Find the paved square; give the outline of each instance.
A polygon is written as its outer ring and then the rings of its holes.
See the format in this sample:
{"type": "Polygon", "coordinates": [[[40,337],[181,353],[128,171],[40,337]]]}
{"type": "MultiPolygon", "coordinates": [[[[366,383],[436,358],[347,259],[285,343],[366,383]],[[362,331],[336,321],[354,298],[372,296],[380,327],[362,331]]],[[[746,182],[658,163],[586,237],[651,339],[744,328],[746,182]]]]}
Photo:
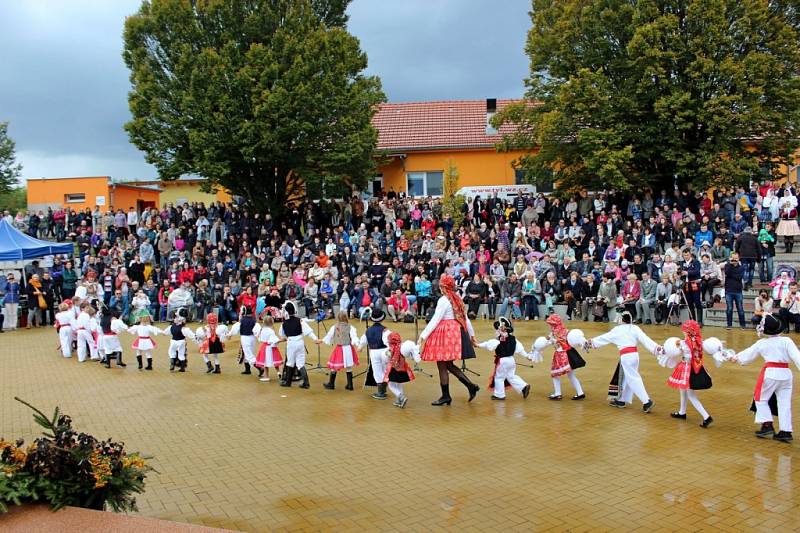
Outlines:
{"type": "MultiPolygon", "coordinates": [[[[370,398],[358,379],[356,391],[344,391],[341,378],[334,392],[322,389],[325,373],[311,371],[311,390],[279,388],[277,381],[259,383],[255,376],[242,376],[235,362],[238,342],[229,342],[220,375],[207,375],[195,345],[191,346],[188,374],[169,374],[165,337],[159,337],[154,372],[138,371],[130,351],[126,352],[128,368],[107,370],[97,363],[64,359],[55,351],[56,337],[51,329],[2,334],[0,354],[0,436],[32,438],[38,433],[28,409],[12,399],[18,395],[49,413],[56,404],[74,418],[77,428],[103,438],[110,436],[154,457],[155,469],[138,504],[142,515],[240,530],[320,531],[325,530],[438,531],[755,530],[796,529],[800,521],[796,500],[800,491],[796,446],[753,438],[754,421],[747,409],[759,366],[709,365],[715,387],[699,396],[716,421],[710,429],[699,428],[700,417],[689,407],[687,422],[668,417],[677,408],[678,392],[665,386],[670,370],[659,367],[653,357],[642,357],[642,375],[656,406],[652,414],[644,415],[637,404],[624,410],[610,409],[605,402],[608,380],[616,362],[615,350],[606,348],[589,353],[586,367],[578,372],[588,398],[583,402],[568,401],[573,391],[564,379],[564,402],[550,402],[549,361],[532,368],[518,367],[518,373],[533,386],[527,401],[512,393],[506,402],[492,402],[486,389],[492,356],[481,350],[473,366],[483,391],[468,405],[466,391],[456,381],[451,385],[454,401],[451,407],[435,408],[428,403],[439,396],[438,379],[420,375],[406,389],[411,401],[404,411],[370,398]]],[[[754,334],[707,328],[704,335],[718,335],[740,349],[754,342],[754,334]]],[[[517,323],[517,335],[529,347],[534,337],[547,333],[543,322],[517,323]]],[[[679,333],[675,328],[650,327],[645,330],[658,342],[679,333]]],[[[491,337],[491,325],[483,320],[477,327],[479,341],[491,337]]],[[[607,325],[578,323],[589,336],[607,329],[607,325]]],[[[413,325],[396,327],[406,339],[414,336],[413,325]]],[[[311,361],[316,361],[316,346],[309,345],[311,361]]],[[[330,349],[322,346],[323,365],[330,349]]]]}

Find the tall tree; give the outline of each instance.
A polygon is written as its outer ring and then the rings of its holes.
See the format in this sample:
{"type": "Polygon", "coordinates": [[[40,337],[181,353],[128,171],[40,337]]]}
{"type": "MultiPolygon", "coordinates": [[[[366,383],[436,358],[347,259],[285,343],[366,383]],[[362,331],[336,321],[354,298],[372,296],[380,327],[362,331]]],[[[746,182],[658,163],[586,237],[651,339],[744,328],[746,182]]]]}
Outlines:
{"type": "Polygon", "coordinates": [[[253,206],[282,214],[288,193],[304,185],[334,195],[342,193],[345,183],[360,187],[366,184],[378,135],[370,122],[378,103],[384,101],[379,79],[362,74],[368,63],[357,39],[345,31],[347,0],[144,0],[139,12],[125,20],[123,57],[132,74],[129,104],[133,117],[125,126],[132,142],[146,154],[147,161],[155,165],[163,179],[176,179],[189,173],[204,176],[211,187],[224,187],[253,206]]]}
{"type": "Polygon", "coordinates": [[[518,129],[504,139],[501,149],[522,148],[533,152],[518,161],[531,180],[554,179],[560,187],[634,190],[647,185],[671,188],[675,178],[682,184],[702,185],[740,183],[759,176],[765,168],[777,175],[779,164],[789,163],[800,144],[800,47],[798,39],[798,2],[794,0],[532,0],[532,26],[525,46],[531,64],[525,100],[500,112],[495,124],[514,123],[518,129]]]}
{"type": "Polygon", "coordinates": [[[16,162],[15,147],[15,142],[8,135],[8,122],[0,122],[0,194],[7,194],[18,185],[18,179],[21,174],[22,166],[16,162]]]}

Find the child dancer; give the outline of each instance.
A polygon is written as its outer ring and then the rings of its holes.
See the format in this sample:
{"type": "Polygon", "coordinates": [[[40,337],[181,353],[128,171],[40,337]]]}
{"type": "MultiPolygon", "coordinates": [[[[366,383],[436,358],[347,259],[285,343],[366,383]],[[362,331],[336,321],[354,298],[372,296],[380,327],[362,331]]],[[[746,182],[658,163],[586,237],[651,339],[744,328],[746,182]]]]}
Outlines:
{"type": "Polygon", "coordinates": [[[242,358],[245,368],[241,375],[251,375],[251,365],[254,365],[256,361],[256,338],[259,334],[261,327],[257,322],[250,307],[244,304],[241,309],[240,321],[232,326],[227,336],[228,338],[239,333],[241,341],[242,358]]]}
{"type": "Polygon", "coordinates": [[[147,365],[144,369],[149,371],[153,370],[152,363],[152,351],[156,346],[153,337],[164,332],[151,325],[150,315],[141,315],[139,318],[139,324],[128,328],[129,332],[137,337],[132,346],[136,351],[136,357],[139,371],[143,369],[143,355],[147,360],[147,365]]]}
{"type": "Polygon", "coordinates": [[[280,327],[280,338],[287,341],[287,355],[282,378],[281,387],[291,387],[294,370],[298,368],[302,381],[300,388],[306,389],[310,387],[305,363],[306,349],[304,339],[307,336],[315,342],[320,342],[307,322],[300,320],[296,315],[296,309],[292,301],[287,301],[283,306],[286,318],[280,327]]]}
{"type": "Polygon", "coordinates": [[[94,313],[94,309],[89,302],[83,302],[80,306],[80,310],[74,323],[73,328],[77,333],[77,350],[79,362],[84,362],[87,358],[87,346],[90,358],[94,360],[98,359],[96,344],[91,332],[92,326],[91,320],[94,313]]]}
{"type": "Polygon", "coordinates": [[[219,357],[224,351],[224,346],[221,338],[227,333],[227,329],[225,325],[219,325],[217,316],[214,312],[207,315],[207,325],[199,327],[196,332],[196,342],[200,343],[200,351],[207,366],[207,374],[212,373],[217,374],[221,373],[220,361],[219,357]],[[210,355],[214,355],[214,366],[210,361],[210,355]]]}
{"type": "Polygon", "coordinates": [[[681,351],[681,359],[667,382],[668,386],[680,390],[680,407],[678,411],[670,414],[673,418],[686,420],[687,416],[687,399],[702,417],[704,421],[699,425],[705,429],[711,425],[713,419],[704,408],[694,391],[699,390],[711,389],[712,383],[711,378],[703,366],[703,340],[701,335],[699,323],[693,320],[689,320],[684,323],[681,328],[685,335],[685,339],[679,342],[679,347],[681,351]]]}
{"type": "Polygon", "coordinates": [[[118,309],[114,309],[102,316],[100,323],[102,334],[101,341],[101,345],[104,356],[103,361],[106,368],[111,368],[111,358],[115,356],[117,367],[126,367],[126,365],[122,360],[122,347],[118,335],[122,332],[126,332],[130,330],[119,317],[120,315],[118,309]]]}
{"type": "Polygon", "coordinates": [[[335,346],[327,365],[330,370],[329,382],[322,385],[326,389],[334,391],[337,372],[346,369],[347,381],[346,390],[353,391],[353,379],[352,368],[359,364],[358,356],[355,344],[358,338],[356,328],[348,323],[348,313],[344,310],[340,310],[337,314],[337,323],[332,326],[322,341],[326,344],[335,346]]]}
{"type": "Polygon", "coordinates": [[[195,336],[191,329],[185,326],[186,319],[184,310],[180,310],[175,315],[172,325],[162,330],[163,334],[171,336],[170,344],[168,350],[168,354],[170,361],[170,371],[174,371],[175,367],[178,366],[180,372],[185,372],[186,368],[186,338],[195,340],[195,336]]]}
{"type": "Polygon", "coordinates": [[[388,360],[388,365],[384,376],[382,382],[388,384],[388,388],[397,399],[392,404],[400,409],[404,408],[407,403],[408,399],[404,392],[403,384],[414,380],[415,377],[412,369],[405,358],[411,357],[417,362],[421,361],[419,354],[419,349],[417,345],[410,341],[403,342],[399,334],[395,332],[391,332],[388,337],[388,342],[389,346],[387,350],[388,360]]]}
{"type": "Polygon", "coordinates": [[[377,386],[378,390],[372,394],[373,399],[385,400],[387,397],[386,393],[387,385],[382,379],[386,372],[386,350],[388,347],[388,337],[392,332],[386,328],[382,323],[385,317],[384,311],[369,309],[366,319],[370,320],[374,323],[367,328],[364,335],[359,339],[358,346],[359,349],[366,345],[368,347],[369,361],[369,367],[365,383],[367,387],[377,386]]]}
{"type": "Polygon", "coordinates": [[[493,391],[492,400],[502,401],[506,400],[505,388],[511,386],[526,399],[529,395],[531,386],[516,374],[516,363],[514,357],[516,353],[530,359],[531,357],[524,349],[521,343],[516,340],[511,323],[506,317],[501,317],[493,325],[496,331],[496,338],[478,344],[478,347],[495,352],[495,364],[490,379],[489,388],[493,391]]]}
{"type": "Polygon", "coordinates": [[[55,316],[55,326],[59,338],[60,350],[64,358],[71,358],[72,354],[72,329],[70,325],[75,317],[74,313],[70,308],[68,303],[62,302],[58,307],[59,311],[55,316]]]}
{"type": "Polygon", "coordinates": [[[264,314],[263,322],[257,339],[262,343],[256,358],[255,365],[259,372],[259,381],[266,382],[270,382],[269,373],[269,367],[276,368],[276,373],[282,363],[282,356],[276,345],[282,340],[277,336],[273,328],[274,320],[270,312],[264,314]]]}
{"type": "Polygon", "coordinates": [[[759,340],[749,348],[735,355],[730,359],[743,365],[751,362],[760,355],[765,361],[756,383],[754,394],[754,402],[756,411],[755,422],[761,424],[761,428],[754,434],[760,438],[768,438],[771,434],[775,440],[789,443],[792,439],[792,423],[791,402],[793,378],[788,362],[792,362],[800,368],[800,351],[792,340],[781,335],[785,327],[781,319],[770,314],[766,314],[757,329],[759,335],[764,334],[769,336],[759,340]],[[780,423],[780,432],[774,433],[773,418],[776,412],[780,423]],[[775,410],[770,405],[776,400],[775,410]]]}
{"type": "Polygon", "coordinates": [[[581,385],[575,373],[577,369],[585,366],[585,362],[576,349],[570,345],[567,339],[568,332],[559,316],[553,313],[546,320],[551,330],[551,335],[547,341],[555,346],[551,367],[551,374],[554,390],[548,399],[558,401],[562,399],[561,388],[561,376],[566,375],[576,392],[571,400],[582,400],[586,398],[581,385]]]}

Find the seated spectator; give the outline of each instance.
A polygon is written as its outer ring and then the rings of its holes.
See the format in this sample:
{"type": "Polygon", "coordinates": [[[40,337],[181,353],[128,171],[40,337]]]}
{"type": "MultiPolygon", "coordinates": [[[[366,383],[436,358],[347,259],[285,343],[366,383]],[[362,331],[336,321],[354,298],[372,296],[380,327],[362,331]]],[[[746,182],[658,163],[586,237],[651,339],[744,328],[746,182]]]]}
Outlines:
{"type": "Polygon", "coordinates": [[[754,307],[755,307],[753,316],[751,320],[754,325],[759,325],[765,314],[772,314],[773,310],[773,300],[766,289],[761,289],[754,301],[754,307]]]}
{"type": "Polygon", "coordinates": [[[781,318],[788,327],[790,324],[794,324],[794,333],[800,333],[800,293],[798,293],[798,285],[796,281],[794,281],[790,284],[788,293],[781,299],[779,314],[781,318]]]}

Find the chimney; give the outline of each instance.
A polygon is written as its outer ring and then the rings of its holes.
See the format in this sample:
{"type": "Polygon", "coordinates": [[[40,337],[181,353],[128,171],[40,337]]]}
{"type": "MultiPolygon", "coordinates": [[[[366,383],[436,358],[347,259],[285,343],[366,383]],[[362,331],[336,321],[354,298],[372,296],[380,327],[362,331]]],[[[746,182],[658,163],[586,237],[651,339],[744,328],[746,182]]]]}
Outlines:
{"type": "Polygon", "coordinates": [[[499,132],[492,126],[491,121],[492,117],[495,115],[497,107],[497,100],[494,98],[486,98],[486,118],[485,133],[488,135],[493,135],[499,132]]]}

